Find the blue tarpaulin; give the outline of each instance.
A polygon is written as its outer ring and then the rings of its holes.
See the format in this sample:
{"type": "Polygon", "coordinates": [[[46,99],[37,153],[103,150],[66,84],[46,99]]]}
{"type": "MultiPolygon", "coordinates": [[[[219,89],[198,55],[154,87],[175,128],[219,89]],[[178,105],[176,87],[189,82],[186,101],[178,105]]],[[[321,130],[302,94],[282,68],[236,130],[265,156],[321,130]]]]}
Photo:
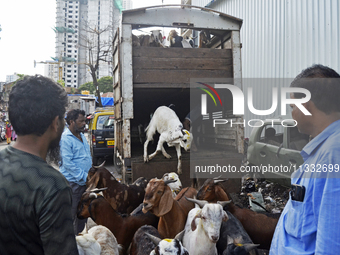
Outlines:
{"type": "MultiPolygon", "coordinates": [[[[101,97],[102,105],[103,107],[108,106],[113,106],[114,102],[113,97],[101,97]]],[[[96,102],[98,102],[98,97],[96,97],[96,102]]]]}

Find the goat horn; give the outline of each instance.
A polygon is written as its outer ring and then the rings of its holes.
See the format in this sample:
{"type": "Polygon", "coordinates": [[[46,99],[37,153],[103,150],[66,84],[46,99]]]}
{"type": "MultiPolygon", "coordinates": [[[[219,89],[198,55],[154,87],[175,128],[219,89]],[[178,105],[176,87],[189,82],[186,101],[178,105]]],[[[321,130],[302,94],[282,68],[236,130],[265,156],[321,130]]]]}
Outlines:
{"type": "Polygon", "coordinates": [[[227,180],[214,180],[214,184],[220,183],[221,182],[225,182],[227,180]]]}
{"type": "Polygon", "coordinates": [[[92,166],[97,169],[104,166],[106,161],[104,161],[101,165],[97,166],[92,166]]]}
{"type": "Polygon", "coordinates": [[[177,239],[178,241],[182,241],[185,231],[186,230],[182,230],[181,232],[176,235],[174,239],[177,239]]]}
{"type": "Polygon", "coordinates": [[[199,205],[200,208],[203,208],[205,204],[209,203],[208,202],[204,200],[199,200],[186,197],[185,198],[189,201],[195,203],[198,205],[199,205]]]}
{"type": "Polygon", "coordinates": [[[233,201],[217,201],[218,205],[219,204],[223,207],[228,204],[232,202],[233,201]]]}
{"type": "Polygon", "coordinates": [[[217,180],[223,176],[221,175],[218,176],[213,178],[213,180],[217,180]]]}
{"type": "Polygon", "coordinates": [[[159,238],[148,233],[145,233],[151,240],[155,245],[158,245],[159,243],[162,239],[159,238]]]}
{"type": "Polygon", "coordinates": [[[247,253],[254,249],[258,246],[260,245],[258,244],[243,244],[244,247],[247,253]]]}
{"type": "Polygon", "coordinates": [[[170,183],[173,183],[178,181],[176,180],[168,180],[164,181],[164,184],[167,185],[170,183]]]}
{"type": "Polygon", "coordinates": [[[107,187],[103,188],[97,189],[98,188],[91,190],[86,191],[89,193],[98,193],[107,189],[109,188],[107,187]]]}

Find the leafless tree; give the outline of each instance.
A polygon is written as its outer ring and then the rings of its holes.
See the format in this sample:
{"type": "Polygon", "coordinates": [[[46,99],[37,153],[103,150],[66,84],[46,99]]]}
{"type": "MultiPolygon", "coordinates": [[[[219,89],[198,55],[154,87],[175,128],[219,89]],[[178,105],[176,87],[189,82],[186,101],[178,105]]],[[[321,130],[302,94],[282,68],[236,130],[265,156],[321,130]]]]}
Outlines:
{"type": "Polygon", "coordinates": [[[92,25],[88,22],[81,30],[79,43],[79,47],[86,49],[87,55],[86,59],[84,64],[89,68],[89,71],[93,80],[93,84],[96,89],[96,93],[98,97],[99,106],[102,107],[100,92],[98,87],[97,72],[99,70],[99,66],[101,62],[111,62],[112,53],[112,36],[106,36],[113,32],[112,26],[106,26],[105,28],[101,28],[97,25],[92,25]],[[111,39],[107,40],[104,38],[111,38],[111,39]]]}

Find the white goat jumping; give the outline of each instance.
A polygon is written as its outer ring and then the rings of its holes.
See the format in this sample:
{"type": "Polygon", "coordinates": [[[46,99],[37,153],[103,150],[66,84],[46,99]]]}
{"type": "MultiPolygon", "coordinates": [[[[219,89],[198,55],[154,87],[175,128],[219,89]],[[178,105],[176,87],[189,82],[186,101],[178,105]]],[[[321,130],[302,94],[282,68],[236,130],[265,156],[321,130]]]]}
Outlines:
{"type": "Polygon", "coordinates": [[[191,210],[188,215],[187,221],[185,227],[185,231],[183,239],[183,246],[188,250],[189,254],[202,255],[217,255],[217,251],[216,244],[219,239],[222,221],[227,221],[228,219],[227,213],[223,210],[223,206],[231,202],[229,201],[223,202],[219,202],[216,204],[205,202],[207,201],[186,198],[188,200],[195,203],[201,207],[202,209],[196,207],[191,210]]]}
{"type": "Polygon", "coordinates": [[[167,158],[172,158],[165,150],[163,146],[164,141],[165,143],[166,141],[169,147],[175,146],[178,158],[177,173],[180,174],[182,173],[181,159],[181,147],[183,147],[186,151],[190,150],[192,139],[192,134],[188,131],[184,129],[182,124],[174,111],[168,107],[164,106],[159,106],[156,110],[146,130],[147,131],[146,135],[147,139],[144,144],[144,162],[147,162],[156,156],[158,152],[162,151],[163,155],[167,158]],[[153,136],[156,132],[160,133],[159,140],[157,146],[156,151],[148,156],[147,153],[147,147],[149,142],[153,140],[153,136]]]}

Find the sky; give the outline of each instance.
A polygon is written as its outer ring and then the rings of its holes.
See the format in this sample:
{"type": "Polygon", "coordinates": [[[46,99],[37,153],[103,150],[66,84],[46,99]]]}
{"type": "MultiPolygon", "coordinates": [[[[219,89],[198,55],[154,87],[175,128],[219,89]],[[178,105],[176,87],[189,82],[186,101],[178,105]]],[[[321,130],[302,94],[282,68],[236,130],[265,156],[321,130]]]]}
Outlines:
{"type": "MultiPolygon", "coordinates": [[[[44,64],[37,64],[34,69],[34,61],[39,62],[49,60],[55,55],[55,32],[51,29],[55,26],[56,18],[56,0],[0,0],[0,23],[2,30],[0,34],[0,82],[6,82],[6,75],[13,75],[14,73],[27,75],[44,74],[44,64]]],[[[133,0],[133,8],[137,8],[147,6],[158,5],[162,4],[162,0],[133,0]]],[[[180,0],[164,0],[163,4],[180,4],[180,0]]]]}

